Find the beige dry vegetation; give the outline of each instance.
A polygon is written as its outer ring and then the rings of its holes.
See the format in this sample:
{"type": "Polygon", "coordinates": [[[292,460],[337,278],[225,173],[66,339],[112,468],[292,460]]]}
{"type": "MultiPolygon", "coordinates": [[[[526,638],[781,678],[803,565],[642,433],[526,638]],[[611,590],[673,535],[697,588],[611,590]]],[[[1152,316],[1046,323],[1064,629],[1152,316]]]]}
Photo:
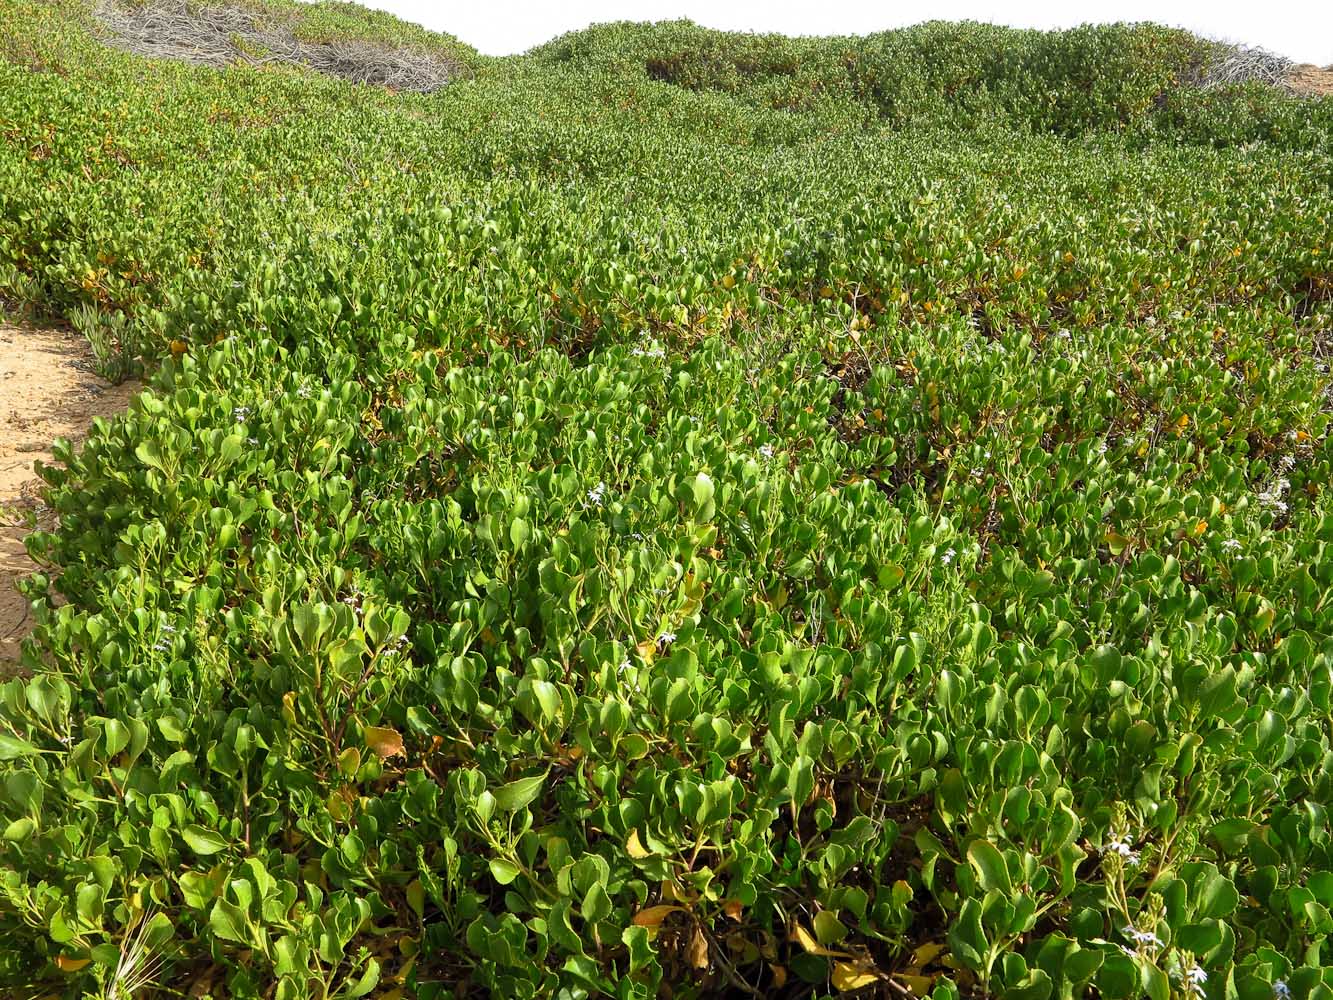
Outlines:
{"type": "Polygon", "coordinates": [[[1292,68],[1287,79],[1287,85],[1296,93],[1302,96],[1323,96],[1333,94],[1333,64],[1322,68],[1312,64],[1301,64],[1292,68]]]}

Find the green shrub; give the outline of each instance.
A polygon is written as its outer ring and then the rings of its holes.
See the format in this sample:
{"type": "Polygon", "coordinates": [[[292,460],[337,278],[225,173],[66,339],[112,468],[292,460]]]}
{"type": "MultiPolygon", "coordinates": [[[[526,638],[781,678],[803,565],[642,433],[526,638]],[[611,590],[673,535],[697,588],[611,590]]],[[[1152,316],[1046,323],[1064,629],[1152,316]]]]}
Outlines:
{"type": "Polygon", "coordinates": [[[44,473],[59,527],[27,541],[44,571],[25,583],[39,628],[23,652],[32,675],[0,686],[0,983],[53,995],[121,995],[134,984],[226,997],[868,995],[1046,997],[1326,997],[1329,992],[1333,530],[1329,360],[1333,301],[1327,103],[1170,89],[1200,42],[1150,25],[1047,35],[938,23],[853,43],[725,36],[682,24],[598,27],[479,71],[431,96],[389,94],[298,72],[146,63],[96,45],[74,6],[5,1],[0,36],[28,39],[22,58],[0,58],[0,297],[101,328],[122,323],[157,368],[129,409],[44,473]]]}

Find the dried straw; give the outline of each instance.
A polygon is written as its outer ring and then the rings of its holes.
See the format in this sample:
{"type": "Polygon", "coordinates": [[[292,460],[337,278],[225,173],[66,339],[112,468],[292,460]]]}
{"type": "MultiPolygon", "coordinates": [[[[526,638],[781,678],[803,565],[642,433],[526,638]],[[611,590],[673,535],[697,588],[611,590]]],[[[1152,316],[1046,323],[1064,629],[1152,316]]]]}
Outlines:
{"type": "Polygon", "coordinates": [[[430,93],[446,84],[461,71],[461,66],[445,57],[406,48],[394,48],[361,41],[314,42],[297,38],[289,26],[255,11],[223,6],[197,6],[184,0],[154,0],[129,7],[115,0],[101,0],[95,14],[105,28],[109,45],[151,58],[177,59],[220,68],[241,62],[252,65],[287,64],[298,65],[360,84],[382,85],[397,90],[430,93]]]}
{"type": "Polygon", "coordinates": [[[1212,88],[1242,84],[1255,81],[1277,87],[1288,88],[1288,79],[1294,65],[1290,59],[1261,48],[1238,45],[1221,45],[1219,56],[1210,62],[1201,72],[1197,85],[1206,88],[1212,88]]]}

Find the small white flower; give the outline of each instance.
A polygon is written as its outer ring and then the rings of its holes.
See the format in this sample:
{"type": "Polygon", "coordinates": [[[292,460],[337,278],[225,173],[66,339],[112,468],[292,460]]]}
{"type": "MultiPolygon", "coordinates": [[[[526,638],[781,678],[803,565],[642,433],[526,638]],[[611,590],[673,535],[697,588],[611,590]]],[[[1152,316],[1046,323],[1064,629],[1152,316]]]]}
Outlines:
{"type": "Polygon", "coordinates": [[[1226,551],[1233,552],[1239,551],[1242,547],[1242,543],[1234,538],[1229,538],[1222,543],[1222,549],[1226,551]]]}
{"type": "Polygon", "coordinates": [[[299,398],[305,399],[311,397],[311,389],[306,385],[302,385],[297,389],[296,393],[299,398]]]}
{"type": "Polygon", "coordinates": [[[256,438],[248,438],[247,442],[250,447],[256,447],[259,443],[256,438]]]}
{"type": "Polygon", "coordinates": [[[973,467],[970,471],[970,475],[975,479],[981,479],[984,474],[984,469],[980,467],[973,467]]]}
{"type": "Polygon", "coordinates": [[[950,565],[956,556],[956,550],[951,547],[942,554],[941,559],[941,563],[946,566],[950,565]]]}
{"type": "Polygon", "coordinates": [[[759,448],[760,455],[766,459],[772,458],[774,454],[774,448],[772,444],[765,444],[759,448]]]}
{"type": "Polygon", "coordinates": [[[1186,974],[1186,979],[1192,992],[1199,998],[1203,998],[1206,994],[1204,986],[1207,981],[1207,975],[1205,971],[1196,964],[1186,974]]]}
{"type": "Polygon", "coordinates": [[[647,347],[642,346],[636,347],[631,352],[633,356],[659,359],[665,357],[665,351],[662,346],[650,340],[647,347]]]}
{"type": "MultiPolygon", "coordinates": [[[[1140,860],[1140,853],[1134,850],[1128,837],[1113,834],[1111,842],[1107,846],[1107,851],[1119,855],[1128,865],[1137,865],[1140,860]]],[[[1132,931],[1132,927],[1126,930],[1132,931]]]]}
{"type": "Polygon", "coordinates": [[[233,409],[233,416],[237,423],[243,423],[247,418],[250,412],[249,408],[244,406],[240,406],[233,409]]]}
{"type": "Polygon", "coordinates": [[[617,669],[619,674],[622,675],[632,667],[631,660],[627,657],[622,660],[617,669]]]}
{"type": "Polygon", "coordinates": [[[1289,1000],[1291,993],[1290,989],[1284,980],[1278,980],[1274,982],[1272,987],[1274,995],[1279,1000],[1289,1000]]]}
{"type": "Polygon", "coordinates": [[[1135,944],[1140,946],[1147,945],[1158,948],[1162,947],[1163,943],[1155,933],[1146,931],[1139,931],[1131,925],[1127,925],[1121,932],[1135,942],[1135,944]]]}
{"type": "Polygon", "coordinates": [[[591,506],[600,508],[604,503],[608,492],[608,488],[604,482],[599,482],[596,486],[587,493],[587,500],[584,506],[591,506]]]}
{"type": "Polygon", "coordinates": [[[671,631],[666,631],[661,634],[658,639],[658,644],[663,648],[668,648],[677,640],[677,634],[671,631]]]}
{"type": "Polygon", "coordinates": [[[1292,470],[1296,464],[1296,460],[1293,455],[1288,454],[1280,457],[1278,465],[1283,471],[1288,472],[1292,470]]]}

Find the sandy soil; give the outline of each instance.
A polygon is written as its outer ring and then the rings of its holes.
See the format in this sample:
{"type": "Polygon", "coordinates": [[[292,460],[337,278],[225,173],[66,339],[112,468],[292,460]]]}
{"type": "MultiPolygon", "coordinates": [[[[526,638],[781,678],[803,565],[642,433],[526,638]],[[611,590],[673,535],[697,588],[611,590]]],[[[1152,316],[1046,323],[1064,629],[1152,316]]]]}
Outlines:
{"type": "Polygon", "coordinates": [[[1333,94],[1333,66],[1321,68],[1312,64],[1302,64],[1293,68],[1288,77],[1288,83],[1297,93],[1308,96],[1325,95],[1333,94]]]}
{"type": "Polygon", "coordinates": [[[26,600],[14,589],[15,581],[37,570],[23,547],[24,536],[36,526],[50,528],[53,517],[41,501],[42,483],[33,472],[34,461],[53,462],[50,446],[55,438],[81,439],[95,415],[109,416],[123,410],[139,386],[134,382],[112,387],[93,372],[90,349],[84,337],[64,331],[14,328],[0,323],[0,679],[13,670],[22,640],[33,627],[26,600]]]}

